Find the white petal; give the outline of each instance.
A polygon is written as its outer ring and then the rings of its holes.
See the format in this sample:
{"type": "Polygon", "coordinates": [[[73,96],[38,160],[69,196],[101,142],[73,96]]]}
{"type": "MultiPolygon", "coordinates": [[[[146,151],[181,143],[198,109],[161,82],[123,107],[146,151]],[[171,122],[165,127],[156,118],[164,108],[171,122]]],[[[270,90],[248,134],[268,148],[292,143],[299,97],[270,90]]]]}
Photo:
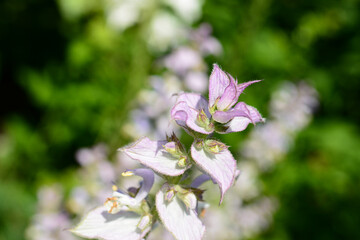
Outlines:
{"type": "Polygon", "coordinates": [[[156,205],[159,216],[166,229],[170,231],[176,239],[181,240],[200,240],[205,232],[205,227],[202,223],[198,218],[194,210],[187,210],[185,204],[176,196],[169,203],[164,201],[164,197],[166,193],[166,188],[162,188],[156,195],[156,205]]]}
{"type": "Polygon", "coordinates": [[[183,174],[187,168],[181,168],[177,165],[178,159],[176,159],[166,152],[163,147],[168,141],[151,141],[149,138],[145,137],[128,147],[122,149],[128,156],[138,161],[144,165],[154,170],[155,171],[165,175],[173,176],[177,176],[183,174]]]}
{"type": "Polygon", "coordinates": [[[137,225],[142,217],[134,212],[122,211],[115,214],[111,214],[107,212],[105,207],[101,206],[89,212],[87,216],[80,222],[78,226],[71,230],[70,231],[79,236],[90,239],[118,240],[139,240],[143,238],[147,233],[150,229],[150,227],[142,231],[137,227],[137,225]]]}
{"type": "Polygon", "coordinates": [[[198,149],[195,147],[195,143],[193,143],[191,149],[191,154],[194,160],[199,166],[202,169],[213,178],[220,187],[221,195],[220,203],[222,202],[223,196],[228,189],[230,188],[233,183],[235,176],[236,166],[236,162],[231,153],[227,148],[223,150],[217,154],[213,154],[208,152],[202,148],[198,149]]]}

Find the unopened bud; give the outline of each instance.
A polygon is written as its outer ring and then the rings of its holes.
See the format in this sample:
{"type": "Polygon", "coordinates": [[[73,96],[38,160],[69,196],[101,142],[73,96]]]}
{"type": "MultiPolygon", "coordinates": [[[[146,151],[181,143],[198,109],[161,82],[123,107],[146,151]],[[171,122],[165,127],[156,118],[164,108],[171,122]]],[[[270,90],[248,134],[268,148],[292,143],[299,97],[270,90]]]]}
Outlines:
{"type": "Polygon", "coordinates": [[[204,110],[202,108],[201,112],[200,110],[197,116],[197,121],[202,124],[209,124],[209,120],[204,110]]]}
{"type": "Polygon", "coordinates": [[[175,142],[169,142],[164,145],[163,146],[165,150],[169,153],[174,156],[178,156],[180,153],[179,148],[175,142]]]}
{"type": "Polygon", "coordinates": [[[203,140],[199,139],[197,140],[195,140],[195,146],[197,149],[201,149],[203,146],[203,142],[204,144],[203,140]]]}
{"type": "Polygon", "coordinates": [[[217,154],[224,150],[228,148],[224,143],[214,140],[210,139],[212,140],[206,140],[205,143],[205,149],[209,152],[215,154],[217,154]]]}
{"type": "Polygon", "coordinates": [[[146,215],[142,216],[138,224],[137,223],[137,227],[142,231],[145,230],[149,225],[150,227],[151,221],[152,223],[151,218],[151,216],[149,215],[146,215]]]}
{"type": "Polygon", "coordinates": [[[189,192],[185,194],[178,194],[179,198],[183,201],[186,206],[187,209],[194,209],[196,208],[197,200],[197,199],[194,193],[190,192],[189,192]]]}
{"type": "Polygon", "coordinates": [[[173,199],[175,195],[175,190],[173,189],[171,189],[167,191],[165,195],[165,201],[169,202],[173,200],[171,199],[173,199]]]}
{"type": "Polygon", "coordinates": [[[200,110],[197,116],[196,123],[196,124],[204,128],[206,131],[210,131],[209,132],[214,130],[214,125],[207,116],[204,110],[202,108],[201,112],[200,110]]]}
{"type": "Polygon", "coordinates": [[[179,160],[178,159],[177,165],[182,168],[186,167],[188,162],[187,161],[187,157],[182,155],[179,160]]]}

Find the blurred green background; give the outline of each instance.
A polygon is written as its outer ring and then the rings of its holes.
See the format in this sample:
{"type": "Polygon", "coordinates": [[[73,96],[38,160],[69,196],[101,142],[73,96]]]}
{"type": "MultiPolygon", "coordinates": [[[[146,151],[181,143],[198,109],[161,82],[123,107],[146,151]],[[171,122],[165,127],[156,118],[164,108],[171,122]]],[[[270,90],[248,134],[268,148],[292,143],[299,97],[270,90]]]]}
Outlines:
{"type": "MultiPolygon", "coordinates": [[[[53,1],[39,0],[2,0],[0,4],[0,213],[0,239],[24,239],[23,232],[36,208],[36,190],[40,185],[64,175],[77,167],[74,154],[77,149],[101,142],[107,143],[112,154],[121,146],[132,140],[121,131],[132,107],[131,103],[139,90],[149,86],[148,76],[159,72],[154,61],[168,49],[155,50],[148,45],[146,34],[149,20],[161,5],[161,1],[149,0],[150,7],[141,13],[137,22],[121,31],[108,27],[106,20],[106,1],[64,0],[53,1]]],[[[289,155],[272,172],[265,175],[263,181],[266,193],[277,196],[280,202],[279,209],[275,215],[273,225],[256,239],[360,239],[360,137],[359,133],[360,117],[360,1],[356,0],[292,0],[254,0],[250,1],[208,0],[203,3],[201,17],[193,23],[194,28],[203,21],[213,26],[213,35],[223,44],[224,52],[220,58],[210,57],[206,59],[209,66],[215,61],[225,70],[238,78],[240,82],[256,79],[265,79],[262,83],[254,87],[241,99],[249,104],[257,107],[264,117],[268,115],[267,104],[273,90],[284,80],[296,81],[305,80],[315,87],[319,94],[320,104],[310,126],[299,134],[289,155]]],[[[247,131],[226,136],[227,145],[236,145],[240,135],[248,135],[247,131]]]]}

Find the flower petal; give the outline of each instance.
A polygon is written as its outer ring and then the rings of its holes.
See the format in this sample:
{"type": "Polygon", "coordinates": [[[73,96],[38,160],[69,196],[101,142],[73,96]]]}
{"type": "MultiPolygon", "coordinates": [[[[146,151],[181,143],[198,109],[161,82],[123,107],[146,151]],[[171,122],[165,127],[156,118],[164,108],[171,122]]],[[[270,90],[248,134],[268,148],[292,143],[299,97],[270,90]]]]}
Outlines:
{"type": "Polygon", "coordinates": [[[70,231],[77,235],[85,238],[94,239],[116,240],[120,239],[129,240],[139,240],[143,238],[147,233],[150,229],[150,227],[146,228],[143,232],[137,226],[141,219],[141,216],[133,212],[123,211],[115,214],[111,214],[107,212],[105,207],[101,206],[89,212],[87,216],[78,224],[79,225],[70,231]]]}
{"type": "Polygon", "coordinates": [[[153,141],[146,137],[144,137],[136,142],[132,145],[128,147],[122,149],[128,156],[159,173],[166,175],[173,176],[177,176],[183,174],[188,167],[181,168],[177,165],[178,159],[174,158],[172,155],[165,151],[163,146],[168,142],[166,141],[153,141]]]}
{"type": "Polygon", "coordinates": [[[244,112],[248,112],[248,116],[245,117],[243,116],[234,117],[231,121],[226,124],[227,128],[228,129],[224,132],[226,133],[237,132],[245,130],[249,123],[251,123],[255,124],[258,122],[264,122],[265,120],[260,114],[257,109],[251,106],[244,104],[246,105],[238,105],[242,103],[240,103],[235,106],[235,108],[238,107],[239,111],[242,107],[244,112]]]}
{"type": "Polygon", "coordinates": [[[239,95],[249,86],[254,83],[262,81],[260,80],[252,80],[254,81],[243,82],[245,83],[238,84],[237,88],[238,94],[239,95]]]}
{"type": "Polygon", "coordinates": [[[239,102],[236,106],[228,111],[224,112],[225,111],[216,111],[213,115],[213,119],[218,122],[222,123],[226,123],[236,117],[245,117],[249,118],[250,122],[257,123],[255,122],[263,121],[263,120],[259,112],[254,108],[250,106],[249,106],[243,102],[239,102]]]}
{"type": "Polygon", "coordinates": [[[219,185],[221,193],[220,203],[222,202],[224,194],[230,187],[233,183],[235,176],[236,166],[236,162],[231,153],[228,149],[223,149],[220,153],[214,154],[208,152],[202,147],[198,148],[194,145],[197,143],[193,143],[191,149],[191,154],[194,160],[199,166],[202,169],[208,174],[209,174],[214,181],[219,185]]]}
{"type": "Polygon", "coordinates": [[[225,72],[221,70],[217,64],[215,64],[214,63],[212,72],[210,76],[209,83],[209,106],[211,107],[215,104],[216,100],[222,96],[226,88],[229,84],[230,83],[230,79],[229,78],[225,72]]]}
{"type": "Polygon", "coordinates": [[[200,94],[188,93],[184,93],[179,96],[175,105],[171,111],[171,118],[175,120],[179,125],[185,128],[189,128],[193,130],[205,134],[209,134],[213,131],[206,131],[203,127],[199,126],[196,122],[199,112],[203,109],[206,115],[210,120],[211,115],[208,109],[208,104],[205,98],[203,98],[200,94]]]}
{"type": "Polygon", "coordinates": [[[227,110],[228,109],[232,107],[238,100],[240,94],[238,94],[237,85],[237,83],[231,75],[229,74],[230,81],[228,86],[225,88],[224,92],[219,100],[217,104],[217,109],[221,111],[227,110]]]}
{"type": "Polygon", "coordinates": [[[141,169],[135,169],[130,171],[134,173],[134,174],[143,178],[143,180],[141,184],[141,186],[135,198],[136,202],[140,202],[147,196],[151,189],[154,183],[154,174],[152,170],[143,168],[139,168],[141,169]]]}
{"type": "Polygon", "coordinates": [[[184,203],[176,196],[169,202],[165,202],[165,196],[167,189],[167,183],[162,188],[156,195],[156,205],[159,216],[162,222],[167,229],[167,230],[171,232],[174,237],[179,240],[200,240],[205,232],[205,227],[202,223],[198,218],[196,212],[192,209],[187,209],[184,203]]]}

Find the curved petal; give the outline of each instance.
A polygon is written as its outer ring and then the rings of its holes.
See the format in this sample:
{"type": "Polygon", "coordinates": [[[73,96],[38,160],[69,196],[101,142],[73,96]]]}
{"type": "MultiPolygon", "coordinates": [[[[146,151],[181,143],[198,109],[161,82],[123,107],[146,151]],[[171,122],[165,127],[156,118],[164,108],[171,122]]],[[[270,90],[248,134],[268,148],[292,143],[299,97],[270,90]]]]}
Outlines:
{"type": "Polygon", "coordinates": [[[137,226],[141,219],[141,216],[133,212],[123,211],[113,214],[108,213],[105,207],[101,206],[89,212],[79,224],[76,228],[69,230],[78,236],[90,239],[119,240],[117,239],[132,240],[139,240],[143,238],[151,228],[149,227],[142,231],[137,226]]]}
{"type": "Polygon", "coordinates": [[[143,183],[142,181],[141,187],[136,195],[135,200],[138,202],[140,202],[147,196],[151,189],[154,183],[154,174],[152,170],[143,168],[141,169],[135,169],[130,171],[134,173],[134,174],[143,178],[143,183]]]}
{"type": "Polygon", "coordinates": [[[166,229],[171,232],[174,237],[179,240],[200,240],[205,232],[205,227],[202,223],[198,218],[196,212],[192,209],[187,209],[184,203],[175,195],[173,199],[169,202],[165,202],[165,196],[167,189],[167,183],[162,188],[156,195],[156,205],[159,216],[166,229]]]}
{"type": "Polygon", "coordinates": [[[222,96],[227,86],[229,85],[230,81],[226,73],[227,72],[222,71],[218,65],[214,63],[212,72],[210,76],[209,83],[209,106],[211,107],[215,104],[216,100],[222,96]]]}
{"type": "Polygon", "coordinates": [[[206,115],[210,120],[211,115],[208,109],[208,104],[206,100],[200,94],[188,93],[184,93],[179,96],[175,105],[171,111],[171,118],[175,120],[179,125],[185,128],[189,128],[193,130],[205,134],[209,134],[213,131],[206,131],[203,127],[199,126],[196,122],[199,112],[203,109],[206,115]]]}
{"type": "Polygon", "coordinates": [[[259,122],[263,121],[263,119],[258,111],[254,108],[248,105],[243,102],[239,102],[236,106],[228,111],[224,112],[225,111],[216,111],[213,115],[213,119],[218,122],[222,123],[226,123],[236,117],[247,117],[253,123],[259,122]]]}
{"type": "Polygon", "coordinates": [[[222,202],[224,194],[230,187],[233,183],[235,176],[236,166],[236,162],[231,153],[228,149],[223,149],[220,153],[214,154],[208,152],[202,147],[198,149],[193,142],[191,149],[191,154],[194,160],[199,166],[202,169],[208,174],[210,175],[212,179],[218,183],[221,193],[220,203],[222,202]]]}
{"type": "Polygon", "coordinates": [[[181,168],[177,165],[178,159],[174,158],[172,155],[165,151],[163,147],[168,141],[151,141],[149,138],[145,137],[136,142],[132,145],[121,149],[119,149],[125,152],[128,156],[137,161],[159,173],[166,175],[173,176],[177,176],[183,174],[187,168],[181,168]]]}
{"type": "Polygon", "coordinates": [[[249,114],[246,116],[238,116],[234,117],[231,121],[226,124],[227,129],[225,133],[237,132],[245,130],[249,123],[253,123],[254,125],[259,122],[264,122],[265,120],[260,114],[257,109],[251,106],[245,105],[238,105],[241,103],[237,104],[235,108],[238,106],[240,107],[237,109],[241,111],[240,108],[243,108],[244,113],[245,112],[249,114]]]}
{"type": "Polygon", "coordinates": [[[229,74],[230,81],[228,86],[227,86],[217,104],[217,109],[221,111],[223,111],[232,107],[238,100],[238,98],[240,94],[238,94],[237,85],[237,83],[231,75],[229,74]]]}
{"type": "Polygon", "coordinates": [[[238,84],[237,88],[238,96],[238,98],[240,94],[249,86],[254,83],[262,81],[260,80],[252,80],[254,81],[243,82],[245,83],[238,84]]]}

